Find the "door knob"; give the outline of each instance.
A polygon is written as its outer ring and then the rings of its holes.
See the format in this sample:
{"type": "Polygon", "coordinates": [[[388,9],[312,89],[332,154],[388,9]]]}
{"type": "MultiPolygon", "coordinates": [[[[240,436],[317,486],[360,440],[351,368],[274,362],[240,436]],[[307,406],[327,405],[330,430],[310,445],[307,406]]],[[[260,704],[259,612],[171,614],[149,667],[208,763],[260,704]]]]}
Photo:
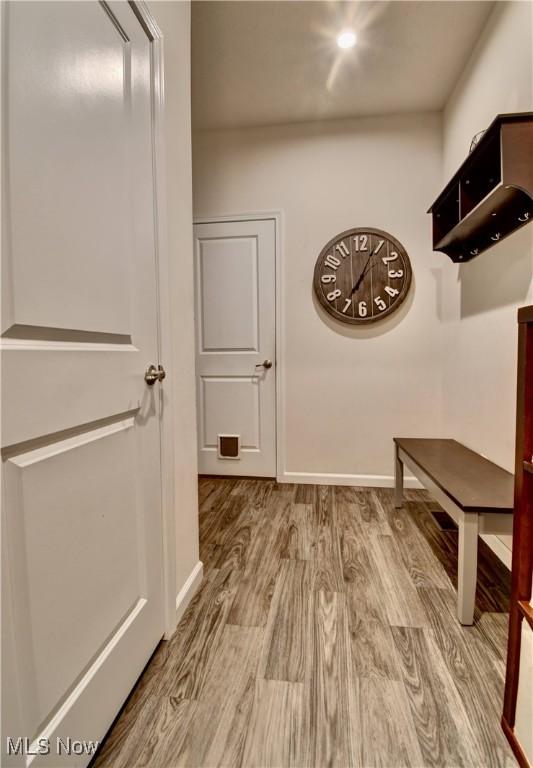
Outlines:
{"type": "Polygon", "coordinates": [[[166,377],[166,373],[163,367],[159,364],[157,368],[153,365],[151,365],[146,369],[144,377],[146,382],[149,386],[153,386],[156,381],[162,381],[166,377]]]}
{"type": "Polygon", "coordinates": [[[262,367],[268,370],[268,369],[272,368],[273,364],[271,360],[267,359],[262,362],[262,363],[255,365],[255,368],[259,368],[262,367]]]}

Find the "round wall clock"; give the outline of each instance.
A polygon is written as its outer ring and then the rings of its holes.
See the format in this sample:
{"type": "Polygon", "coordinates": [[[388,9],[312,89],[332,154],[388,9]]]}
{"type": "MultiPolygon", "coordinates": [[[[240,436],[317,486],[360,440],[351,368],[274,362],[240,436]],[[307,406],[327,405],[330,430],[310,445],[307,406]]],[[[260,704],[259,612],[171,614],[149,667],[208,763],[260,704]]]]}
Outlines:
{"type": "Polygon", "coordinates": [[[411,264],[407,253],[399,241],[385,231],[371,228],[354,228],[341,233],[328,242],[319,255],[314,272],[314,288],[317,298],[330,315],[343,322],[353,324],[368,324],[382,319],[398,309],[408,294],[412,276],[411,264]]]}

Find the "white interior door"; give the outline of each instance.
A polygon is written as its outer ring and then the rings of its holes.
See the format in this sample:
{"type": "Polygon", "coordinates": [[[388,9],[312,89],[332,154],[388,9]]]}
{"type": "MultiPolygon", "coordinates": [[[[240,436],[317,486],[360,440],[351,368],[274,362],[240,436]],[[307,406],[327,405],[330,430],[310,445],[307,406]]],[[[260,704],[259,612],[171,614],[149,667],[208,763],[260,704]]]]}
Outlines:
{"type": "Polygon", "coordinates": [[[143,378],[147,364],[158,362],[156,278],[152,152],[150,43],[128,3],[66,2],[6,3],[2,27],[6,66],[1,74],[5,113],[3,141],[2,364],[2,549],[2,765],[84,765],[91,756],[58,754],[56,739],[101,740],[163,632],[162,562],[159,437],[160,383],[148,387],[143,378]],[[18,745],[18,755],[6,755],[8,736],[18,745]],[[47,751],[41,739],[50,739],[50,754],[31,757],[27,752],[47,751]]]}
{"type": "Polygon", "coordinates": [[[205,223],[194,225],[195,250],[199,472],[209,474],[274,477],[276,473],[276,396],[275,301],[275,221],[271,219],[205,223]]]}

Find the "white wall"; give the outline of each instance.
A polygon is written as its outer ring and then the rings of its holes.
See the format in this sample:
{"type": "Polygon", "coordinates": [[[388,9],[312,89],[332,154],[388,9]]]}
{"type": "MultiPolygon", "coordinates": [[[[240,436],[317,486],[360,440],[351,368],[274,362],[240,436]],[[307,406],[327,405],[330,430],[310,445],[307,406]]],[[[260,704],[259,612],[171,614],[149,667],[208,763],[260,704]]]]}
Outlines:
{"type": "MultiPolygon", "coordinates": [[[[449,434],[513,472],[514,467],[517,326],[516,313],[518,307],[533,302],[533,227],[528,226],[469,263],[458,267],[450,262],[445,271],[443,303],[444,308],[445,354],[443,400],[444,425],[449,434]]],[[[472,135],[487,127],[498,113],[533,110],[532,50],[533,40],[533,5],[528,2],[498,2],[473,53],[445,108],[443,124],[443,181],[447,181],[466,156],[472,135]]],[[[510,536],[504,542],[510,547],[510,536]]]]}
{"type": "Polygon", "coordinates": [[[168,238],[171,274],[171,282],[173,360],[177,363],[164,386],[171,389],[175,414],[175,456],[176,510],[176,594],[180,593],[199,560],[195,389],[194,372],[194,312],[192,258],[192,181],[191,158],[190,85],[190,4],[186,2],[150,2],[150,8],[164,36],[164,56],[166,111],[165,120],[168,238]]]}
{"type": "Polygon", "coordinates": [[[255,211],[283,211],[283,309],[285,425],[284,451],[287,479],[299,479],[299,473],[311,473],[311,480],[331,474],[331,481],[347,474],[349,482],[368,484],[390,483],[392,472],[392,435],[432,436],[441,434],[441,350],[439,308],[440,274],[447,257],[431,252],[430,218],[425,212],[441,186],[441,120],[438,114],[422,114],[309,123],[246,130],[197,133],[193,138],[194,210],[195,217],[255,211]],[[370,328],[346,327],[326,316],[312,295],[313,267],[323,245],[336,233],[354,226],[378,227],[390,232],[404,244],[413,263],[414,283],[410,297],[394,317],[370,328]]]}

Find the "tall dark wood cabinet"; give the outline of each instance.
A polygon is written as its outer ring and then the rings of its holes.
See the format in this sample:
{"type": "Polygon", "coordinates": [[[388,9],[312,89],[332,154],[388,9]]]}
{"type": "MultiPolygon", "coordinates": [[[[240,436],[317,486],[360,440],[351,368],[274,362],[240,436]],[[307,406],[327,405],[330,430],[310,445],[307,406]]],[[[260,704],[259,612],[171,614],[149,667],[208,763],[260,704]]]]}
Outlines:
{"type": "Polygon", "coordinates": [[[525,686],[530,689],[532,681],[520,677],[520,670],[524,671],[524,648],[521,649],[524,631],[533,631],[532,585],[533,571],[533,306],[520,309],[518,315],[519,332],[518,355],[517,415],[515,481],[515,506],[513,528],[512,585],[505,694],[502,725],[520,766],[532,765],[520,742],[520,732],[515,726],[517,722],[517,700],[519,688],[525,686]]]}

